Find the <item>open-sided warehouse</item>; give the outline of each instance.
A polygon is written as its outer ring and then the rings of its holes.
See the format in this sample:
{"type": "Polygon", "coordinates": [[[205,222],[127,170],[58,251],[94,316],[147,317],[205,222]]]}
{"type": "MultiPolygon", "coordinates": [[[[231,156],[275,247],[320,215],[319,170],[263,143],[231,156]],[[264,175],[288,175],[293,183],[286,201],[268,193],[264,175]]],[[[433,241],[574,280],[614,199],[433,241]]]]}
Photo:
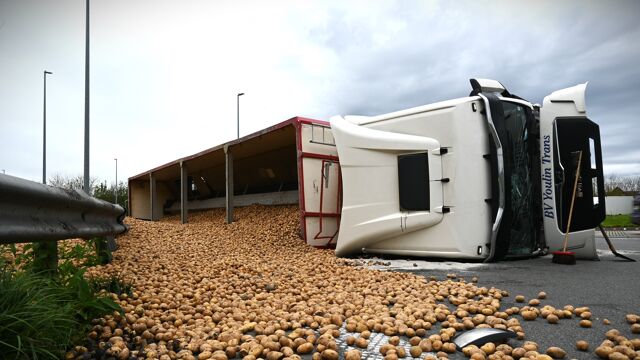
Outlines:
{"type": "Polygon", "coordinates": [[[307,243],[320,247],[333,245],[338,231],[341,207],[341,185],[339,164],[335,145],[328,123],[323,121],[299,117],[295,117],[273,126],[241,138],[168,163],[129,178],[129,215],[138,219],[157,220],[166,214],[181,213],[182,223],[188,222],[188,211],[216,208],[226,208],[228,222],[233,222],[233,207],[253,204],[275,205],[282,204],[298,204],[300,209],[302,236],[307,243]]]}

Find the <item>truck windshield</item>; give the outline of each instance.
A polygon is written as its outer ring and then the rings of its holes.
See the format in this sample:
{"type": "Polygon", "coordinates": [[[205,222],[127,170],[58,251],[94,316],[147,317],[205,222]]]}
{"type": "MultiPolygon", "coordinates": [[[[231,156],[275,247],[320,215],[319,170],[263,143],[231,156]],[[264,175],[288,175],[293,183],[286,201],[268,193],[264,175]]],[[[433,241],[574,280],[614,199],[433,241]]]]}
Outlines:
{"type": "Polygon", "coordinates": [[[510,183],[510,194],[505,194],[512,216],[508,217],[507,223],[500,225],[508,227],[510,236],[507,257],[529,255],[538,248],[537,239],[538,235],[537,220],[535,184],[537,184],[537,178],[533,172],[537,165],[532,162],[535,149],[538,145],[531,134],[535,120],[530,109],[512,102],[503,101],[505,132],[501,134],[501,140],[504,150],[505,166],[510,168],[506,171],[511,175],[504,180],[510,183]]]}

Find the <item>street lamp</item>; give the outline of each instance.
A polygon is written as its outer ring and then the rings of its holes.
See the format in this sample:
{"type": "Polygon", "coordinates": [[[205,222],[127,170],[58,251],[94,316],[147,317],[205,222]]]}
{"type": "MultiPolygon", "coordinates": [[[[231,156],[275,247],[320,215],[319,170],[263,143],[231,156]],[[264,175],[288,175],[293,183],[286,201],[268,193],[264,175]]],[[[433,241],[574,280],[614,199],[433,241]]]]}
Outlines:
{"type": "Polygon", "coordinates": [[[115,204],[118,204],[118,175],[117,177],[118,171],[118,159],[116,158],[114,158],[115,162],[115,204]]]}
{"type": "Polygon", "coordinates": [[[91,194],[90,183],[90,81],[89,77],[90,73],[90,39],[89,35],[90,19],[90,11],[89,0],[86,0],[86,7],[85,38],[85,99],[84,118],[85,122],[84,133],[84,156],[83,187],[85,193],[89,195],[91,194]]]}
{"type": "MultiPolygon", "coordinates": [[[[39,241],[34,243],[34,247],[33,247],[35,259],[39,259],[33,263],[37,271],[44,270],[51,274],[55,270],[50,270],[57,268],[58,261],[57,242],[53,241],[49,242],[45,241],[39,241]]],[[[46,185],[46,93],[46,85],[47,75],[53,73],[45,70],[43,72],[44,83],[43,110],[43,170],[42,183],[46,185]]]]}
{"type": "Polygon", "coordinates": [[[43,173],[42,180],[43,184],[46,184],[46,93],[46,86],[47,74],[53,74],[45,69],[43,74],[44,80],[44,85],[43,108],[43,173]]]}
{"type": "Polygon", "coordinates": [[[237,96],[237,138],[239,138],[239,100],[240,96],[244,95],[244,93],[238,93],[237,96]]]}

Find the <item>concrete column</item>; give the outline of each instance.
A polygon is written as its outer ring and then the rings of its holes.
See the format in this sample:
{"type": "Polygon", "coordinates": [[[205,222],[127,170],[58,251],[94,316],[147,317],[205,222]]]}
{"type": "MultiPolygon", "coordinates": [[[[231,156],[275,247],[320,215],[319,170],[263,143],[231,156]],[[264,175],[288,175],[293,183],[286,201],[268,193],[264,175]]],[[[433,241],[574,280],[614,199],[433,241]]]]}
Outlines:
{"type": "Polygon", "coordinates": [[[232,223],[234,218],[233,215],[233,194],[234,190],[233,181],[233,157],[231,151],[227,145],[224,146],[225,155],[225,159],[226,189],[226,220],[227,224],[232,223]]]}
{"type": "Polygon", "coordinates": [[[150,220],[155,221],[158,219],[158,215],[155,210],[157,202],[156,180],[155,174],[151,173],[149,178],[150,180],[150,208],[151,206],[150,213],[150,220]]]}
{"type": "Polygon", "coordinates": [[[188,207],[187,209],[188,184],[187,167],[185,163],[181,161],[180,164],[181,175],[180,176],[180,197],[181,203],[180,201],[181,217],[181,223],[184,224],[188,222],[188,207]]]}

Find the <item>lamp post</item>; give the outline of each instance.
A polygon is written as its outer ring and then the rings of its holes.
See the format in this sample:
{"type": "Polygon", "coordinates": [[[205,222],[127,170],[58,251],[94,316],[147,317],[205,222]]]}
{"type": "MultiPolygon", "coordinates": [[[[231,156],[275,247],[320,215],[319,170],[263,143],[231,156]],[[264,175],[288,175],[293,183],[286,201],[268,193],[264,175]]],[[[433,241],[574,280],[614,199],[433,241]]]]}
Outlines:
{"type": "Polygon", "coordinates": [[[90,148],[90,110],[90,104],[89,100],[90,88],[89,73],[90,75],[90,62],[89,57],[90,53],[89,32],[90,19],[89,15],[90,13],[89,0],[86,0],[86,19],[85,43],[86,41],[85,50],[85,102],[84,117],[85,121],[84,136],[84,175],[83,188],[86,194],[91,194],[90,183],[90,156],[89,152],[90,148]]]}
{"type": "Polygon", "coordinates": [[[244,93],[238,93],[237,96],[237,138],[239,138],[239,100],[240,96],[244,95],[244,93]]]}
{"type": "MultiPolygon", "coordinates": [[[[34,259],[33,266],[35,271],[51,275],[55,274],[57,270],[58,262],[57,241],[38,241],[34,243],[34,259]]],[[[43,75],[44,80],[43,103],[43,170],[42,183],[46,185],[46,85],[47,75],[53,73],[46,70],[44,70],[43,75]]]]}
{"type": "Polygon", "coordinates": [[[44,80],[43,113],[43,170],[42,183],[46,185],[46,94],[47,96],[46,90],[46,86],[47,74],[53,74],[45,69],[43,75],[44,80]]]}
{"type": "Polygon", "coordinates": [[[115,162],[115,204],[118,204],[118,175],[117,177],[118,171],[118,159],[116,158],[114,158],[115,162]]]}

